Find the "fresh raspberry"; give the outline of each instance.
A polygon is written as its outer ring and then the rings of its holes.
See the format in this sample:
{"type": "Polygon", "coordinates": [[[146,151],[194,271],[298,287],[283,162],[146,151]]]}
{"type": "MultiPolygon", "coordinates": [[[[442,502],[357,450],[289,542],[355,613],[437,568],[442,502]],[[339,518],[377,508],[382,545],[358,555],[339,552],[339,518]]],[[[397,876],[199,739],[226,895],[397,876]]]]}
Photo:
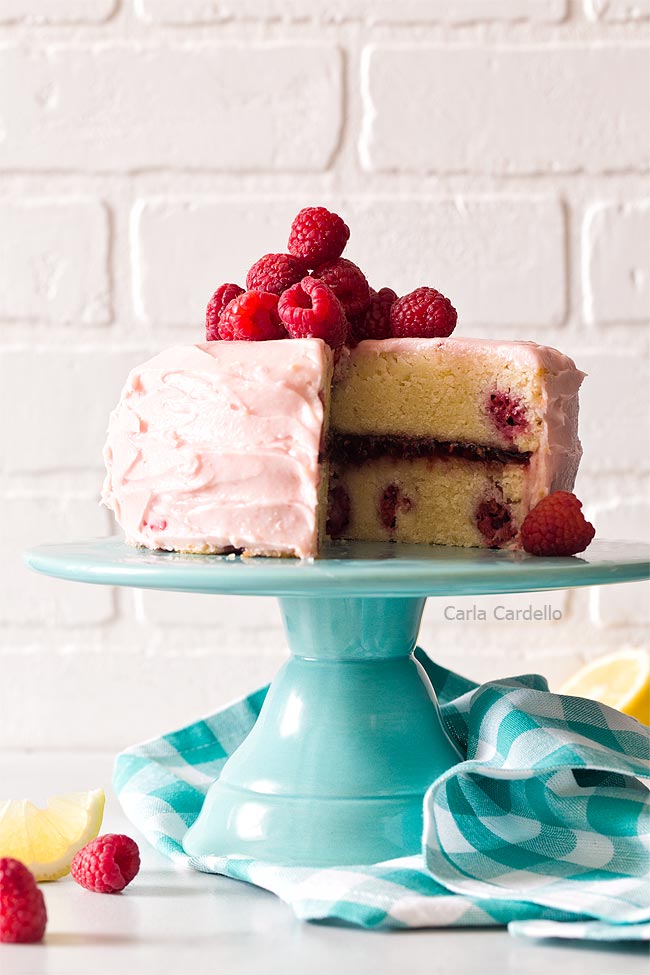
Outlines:
{"type": "Polygon", "coordinates": [[[350,319],[362,314],[368,307],[370,300],[370,291],[368,283],[361,269],[352,262],[342,257],[319,266],[314,272],[312,276],[324,282],[333,292],[340,301],[346,315],[350,319]]]}
{"type": "Polygon", "coordinates": [[[528,420],[520,399],[509,392],[495,390],[489,394],[487,405],[488,411],[496,427],[507,439],[513,439],[514,435],[517,430],[524,432],[528,427],[528,420]]]}
{"type": "Polygon", "coordinates": [[[75,881],[88,890],[99,893],[115,893],[121,891],[134,879],[140,868],[140,856],[138,847],[134,840],[124,834],[106,834],[96,838],[85,846],[74,856],[71,866],[71,875],[75,881]]]}
{"type": "Polygon", "coordinates": [[[391,288],[383,288],[378,292],[371,291],[370,302],[365,312],[352,321],[352,336],[355,342],[359,342],[365,339],[385,339],[391,337],[392,333],[390,321],[390,310],[397,297],[396,293],[391,288]]]}
{"type": "Polygon", "coordinates": [[[533,510],[528,513],[521,527],[521,537],[523,546],[526,552],[540,556],[567,556],[576,554],[585,550],[595,536],[595,530],[592,524],[587,522],[581,510],[582,504],[574,494],[563,491],[557,491],[542,499],[533,510]]]}
{"type": "Polygon", "coordinates": [[[435,289],[428,287],[421,287],[395,301],[390,311],[392,334],[397,337],[448,337],[453,331],[457,321],[457,313],[448,299],[435,289]]]}
{"type": "Polygon", "coordinates": [[[306,276],[300,282],[283,293],[279,300],[278,311],[288,333],[294,338],[314,337],[324,339],[333,349],[343,345],[347,335],[348,324],[341,304],[329,287],[316,278],[306,276]]]}
{"type": "Polygon", "coordinates": [[[273,293],[279,296],[282,292],[301,280],[308,270],[305,262],[289,254],[267,254],[254,263],[248,272],[246,278],[246,289],[273,293]]]}
{"type": "Polygon", "coordinates": [[[291,254],[305,261],[309,268],[314,268],[328,261],[334,260],[339,257],[344,249],[350,234],[349,229],[341,217],[323,207],[309,207],[301,210],[293,220],[288,243],[288,249],[291,254]]]}
{"type": "Polygon", "coordinates": [[[219,336],[225,340],[239,340],[260,341],[287,338],[280,321],[278,310],[278,296],[269,292],[247,291],[231,301],[222,313],[219,324],[219,336]]]}
{"type": "Polygon", "coordinates": [[[214,341],[220,339],[218,328],[221,315],[231,300],[243,293],[243,289],[236,284],[226,283],[220,286],[214,293],[207,306],[206,313],[206,341],[214,341]]]}
{"type": "Polygon", "coordinates": [[[28,943],[41,941],[46,928],[47,916],[44,898],[30,870],[19,860],[9,857],[0,858],[0,943],[28,943]]]}

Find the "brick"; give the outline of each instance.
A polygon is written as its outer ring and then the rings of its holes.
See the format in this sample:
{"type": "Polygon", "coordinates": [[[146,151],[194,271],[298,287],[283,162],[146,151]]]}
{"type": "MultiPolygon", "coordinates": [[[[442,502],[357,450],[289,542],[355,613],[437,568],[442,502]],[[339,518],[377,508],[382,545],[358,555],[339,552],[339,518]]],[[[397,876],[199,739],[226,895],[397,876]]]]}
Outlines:
{"type": "Polygon", "coordinates": [[[188,325],[201,337],[207,301],[218,285],[226,281],[238,282],[244,287],[246,271],[258,257],[265,253],[285,250],[291,221],[302,204],[298,201],[276,201],[177,198],[142,200],[135,207],[132,221],[136,312],[141,319],[156,325],[188,325]]]}
{"type": "Polygon", "coordinates": [[[109,229],[106,209],[100,202],[74,199],[53,201],[32,199],[28,202],[11,202],[0,200],[0,318],[22,321],[41,320],[55,323],[100,324],[108,322],[110,317],[108,267],[109,229]]]}
{"type": "Polygon", "coordinates": [[[45,624],[62,626],[100,624],[112,619],[114,612],[113,590],[109,587],[76,585],[36,574],[22,565],[22,553],[27,547],[46,542],[67,541],[75,538],[104,536],[110,533],[109,513],[100,507],[96,498],[4,497],[2,503],[4,526],[2,567],[0,571],[0,622],[27,625],[45,624]]]}
{"type": "Polygon", "coordinates": [[[582,465],[586,472],[609,473],[619,474],[625,471],[640,472],[648,470],[648,454],[644,447],[640,448],[640,435],[638,422],[644,416],[644,407],[640,398],[641,392],[650,389],[650,371],[648,361],[641,356],[585,352],[576,356],[576,364],[588,374],[581,388],[580,397],[580,434],[584,450],[582,465]]]}
{"type": "Polygon", "coordinates": [[[0,680],[0,749],[23,748],[89,750],[96,748],[117,750],[157,734],[178,728],[267,683],[280,661],[267,658],[247,659],[245,667],[239,654],[221,655],[214,653],[189,659],[184,655],[148,654],[137,651],[123,653],[121,647],[109,647],[99,652],[85,651],[83,645],[68,645],[63,653],[60,644],[49,638],[47,650],[29,650],[4,645],[0,653],[0,664],[7,679],[0,680]]]}
{"type": "Polygon", "coordinates": [[[650,0],[584,0],[584,10],[587,17],[593,21],[615,22],[644,20],[650,18],[650,0]]]}
{"type": "MultiPolygon", "coordinates": [[[[463,325],[544,326],[562,325],[565,313],[564,213],[560,204],[552,198],[523,199],[503,196],[449,200],[340,198],[321,201],[344,215],[352,230],[347,254],[361,265],[375,287],[390,285],[402,294],[423,283],[434,284],[453,299],[463,325]],[[395,240],[400,241],[400,260],[395,262],[395,240]]],[[[202,327],[207,299],[222,281],[244,282],[246,270],[263,252],[284,250],[291,220],[304,201],[287,200],[186,198],[140,200],[136,207],[134,220],[136,312],[143,320],[155,325],[191,325],[195,332],[202,327]]]]}
{"type": "Polygon", "coordinates": [[[583,236],[583,281],[585,318],[589,323],[604,324],[635,322],[647,322],[650,316],[650,201],[599,204],[591,208],[586,215],[583,236]]]}
{"type": "Polygon", "coordinates": [[[3,448],[0,458],[0,468],[9,473],[96,470],[99,480],[103,468],[102,455],[109,413],[116,404],[129,369],[147,357],[147,352],[80,349],[73,351],[55,347],[0,350],[0,438],[3,448]]]}
{"type": "Polygon", "coordinates": [[[318,171],[327,167],[337,145],[341,123],[341,58],[336,47],[318,44],[229,46],[200,44],[192,47],[168,45],[148,46],[115,43],[86,47],[56,45],[30,50],[6,47],[0,54],[0,116],[4,127],[1,161],[3,168],[33,170],[64,169],[127,170],[150,167],[246,171],[318,171]]]}
{"type": "Polygon", "coordinates": [[[334,0],[326,5],[315,5],[307,0],[239,0],[235,3],[229,3],[224,0],[135,0],[136,11],[145,22],[176,24],[212,23],[235,19],[264,19],[303,20],[307,18],[324,21],[366,20],[372,23],[410,23],[431,22],[464,23],[498,20],[562,21],[566,14],[566,0],[528,0],[524,6],[517,0],[458,0],[451,4],[446,0],[402,0],[398,5],[392,0],[334,0]]]}
{"type": "Polygon", "coordinates": [[[236,646],[240,636],[242,652],[264,652],[264,637],[268,637],[268,642],[272,651],[277,652],[286,646],[282,633],[282,623],[277,601],[271,598],[256,598],[253,611],[248,600],[237,597],[213,596],[202,594],[176,593],[171,594],[152,590],[142,590],[137,593],[138,619],[149,626],[174,627],[204,627],[220,646],[223,642],[236,646]]]}
{"type": "Polygon", "coordinates": [[[360,145],[363,168],[378,171],[523,173],[584,171],[597,172],[647,167],[650,156],[646,122],[650,113],[650,89],[647,83],[648,49],[633,46],[626,49],[571,47],[517,49],[497,48],[490,49],[378,45],[364,51],[363,76],[365,114],[360,145]]]}
{"type": "Polygon", "coordinates": [[[100,22],[105,20],[115,11],[117,0],[2,0],[0,11],[0,24],[26,22],[31,25],[67,23],[100,22]]]}
{"type": "MultiPolygon", "coordinates": [[[[593,589],[591,602],[592,618],[598,625],[615,627],[628,626],[647,627],[650,623],[650,587],[646,581],[639,583],[598,587],[593,589]]],[[[617,507],[595,512],[593,519],[599,538],[619,540],[631,540],[650,544],[650,503],[646,500],[634,500],[621,502],[617,507]]]]}

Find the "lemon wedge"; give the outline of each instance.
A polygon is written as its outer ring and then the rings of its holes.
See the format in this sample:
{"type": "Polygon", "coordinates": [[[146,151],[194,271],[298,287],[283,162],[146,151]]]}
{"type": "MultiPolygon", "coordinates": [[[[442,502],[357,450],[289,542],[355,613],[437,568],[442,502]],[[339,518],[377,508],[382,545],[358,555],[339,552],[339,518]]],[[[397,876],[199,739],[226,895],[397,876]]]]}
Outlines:
{"type": "Polygon", "coordinates": [[[621,711],[645,724],[650,724],[650,656],[643,650],[628,649],[602,656],[590,662],[564,683],[559,693],[588,698],[610,706],[621,711]]]}
{"type": "Polygon", "coordinates": [[[0,800],[0,857],[13,857],[23,862],[33,873],[37,881],[52,881],[68,874],[74,855],[84,846],[98,835],[102,823],[105,799],[103,789],[91,790],[48,798],[46,809],[39,808],[28,800],[0,800]]]}

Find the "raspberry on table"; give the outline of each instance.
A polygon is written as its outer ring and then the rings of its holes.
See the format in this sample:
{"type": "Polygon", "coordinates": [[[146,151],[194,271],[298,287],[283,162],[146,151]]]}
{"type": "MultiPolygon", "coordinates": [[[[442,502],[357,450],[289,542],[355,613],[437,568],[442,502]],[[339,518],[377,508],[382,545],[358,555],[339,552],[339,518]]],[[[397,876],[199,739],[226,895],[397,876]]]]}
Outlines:
{"type": "Polygon", "coordinates": [[[348,320],[363,313],[368,307],[370,300],[370,289],[364,274],[356,264],[344,258],[339,258],[316,267],[312,276],[324,282],[334,293],[341,303],[348,320]]]}
{"type": "Polygon", "coordinates": [[[140,856],[138,847],[134,840],[123,834],[106,834],[96,838],[80,850],[72,859],[71,872],[73,879],[83,887],[93,892],[104,893],[115,893],[121,891],[134,879],[140,868],[140,856]]]}
{"type": "Polygon", "coordinates": [[[457,321],[457,313],[448,299],[435,289],[428,287],[420,287],[395,301],[390,311],[392,334],[397,337],[447,337],[453,332],[457,321]]]}
{"type": "Polygon", "coordinates": [[[43,895],[29,869],[18,859],[3,856],[0,860],[0,943],[31,943],[41,941],[45,932],[47,920],[47,914],[43,895]]]}
{"type": "Polygon", "coordinates": [[[323,207],[308,207],[301,210],[293,220],[288,241],[288,250],[292,255],[305,261],[309,268],[314,268],[328,261],[334,260],[339,257],[344,249],[350,234],[349,229],[341,217],[323,207]]]}
{"type": "Polygon", "coordinates": [[[346,339],[348,328],[347,320],[341,304],[329,287],[318,279],[306,275],[300,282],[283,293],[279,300],[278,311],[288,333],[294,338],[320,337],[333,348],[343,345],[346,339]]]}
{"type": "Polygon", "coordinates": [[[376,292],[371,289],[370,302],[366,310],[359,316],[354,318],[351,324],[351,332],[353,340],[357,343],[366,339],[385,339],[392,336],[390,317],[390,310],[397,298],[396,292],[389,288],[383,288],[376,292]]]}
{"type": "Polygon", "coordinates": [[[594,538],[595,530],[592,524],[587,522],[581,510],[582,504],[574,494],[564,491],[556,491],[541,500],[527,515],[521,527],[521,538],[524,550],[531,554],[541,556],[569,556],[584,551],[594,538]]]}
{"type": "Polygon", "coordinates": [[[293,255],[280,253],[281,254],[266,254],[254,263],[248,272],[246,278],[246,289],[274,293],[279,296],[282,292],[301,280],[307,271],[306,263],[293,255]]]}
{"type": "Polygon", "coordinates": [[[219,321],[222,313],[231,300],[243,293],[244,289],[233,283],[224,283],[215,291],[207,306],[206,313],[206,341],[215,341],[221,338],[218,331],[219,321]]]}
{"type": "Polygon", "coordinates": [[[219,336],[225,340],[238,340],[261,341],[286,338],[286,333],[282,326],[278,312],[278,295],[271,293],[250,290],[243,293],[231,301],[224,310],[219,321],[219,336]]]}

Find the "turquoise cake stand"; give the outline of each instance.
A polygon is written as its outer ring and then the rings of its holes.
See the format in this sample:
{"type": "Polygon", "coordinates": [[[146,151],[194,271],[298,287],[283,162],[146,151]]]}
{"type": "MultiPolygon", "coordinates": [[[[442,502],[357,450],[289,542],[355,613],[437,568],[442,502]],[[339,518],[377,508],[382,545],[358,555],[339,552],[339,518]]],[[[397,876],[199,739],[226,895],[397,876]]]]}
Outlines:
{"type": "Polygon", "coordinates": [[[187,592],[276,596],[280,600],[291,656],[274,679],[254,728],[226,764],[219,779],[210,788],[199,816],[186,834],[184,845],[187,854],[236,854],[287,864],[313,865],[370,863],[419,852],[424,792],[436,777],[459,760],[458,752],[444,730],[432,686],[413,654],[426,597],[511,593],[626,582],[649,577],[649,551],[639,544],[594,542],[581,558],[534,558],[522,553],[386,544],[335,544],[316,562],[157,553],[130,548],[116,539],[36,547],[26,554],[26,562],[34,571],[81,582],[187,592]]]}

